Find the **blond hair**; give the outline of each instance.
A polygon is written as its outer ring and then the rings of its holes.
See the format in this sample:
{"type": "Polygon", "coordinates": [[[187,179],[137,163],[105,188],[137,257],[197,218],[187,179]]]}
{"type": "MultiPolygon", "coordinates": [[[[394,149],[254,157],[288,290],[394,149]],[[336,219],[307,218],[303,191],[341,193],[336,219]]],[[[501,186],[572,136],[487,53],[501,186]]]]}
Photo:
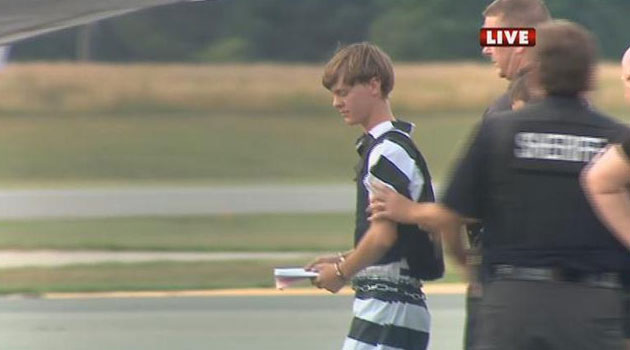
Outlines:
{"type": "Polygon", "coordinates": [[[341,79],[343,84],[350,86],[357,84],[365,84],[369,83],[371,79],[375,78],[379,80],[381,85],[381,94],[383,98],[387,98],[393,89],[394,83],[394,74],[392,61],[388,55],[375,45],[365,42],[348,45],[338,50],[326,65],[324,71],[322,79],[322,84],[326,89],[331,90],[336,83],[341,79]]]}

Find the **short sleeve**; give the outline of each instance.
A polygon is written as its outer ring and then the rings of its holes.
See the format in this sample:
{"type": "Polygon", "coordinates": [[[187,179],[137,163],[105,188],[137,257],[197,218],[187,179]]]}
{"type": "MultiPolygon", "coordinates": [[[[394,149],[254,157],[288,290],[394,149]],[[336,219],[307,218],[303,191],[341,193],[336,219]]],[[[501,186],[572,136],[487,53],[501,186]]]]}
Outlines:
{"type": "Polygon", "coordinates": [[[376,182],[381,183],[395,190],[406,197],[416,201],[419,199],[424,183],[424,179],[415,161],[412,157],[404,148],[393,141],[386,139],[373,148],[368,157],[368,172],[366,176],[363,180],[368,192],[372,193],[372,184],[376,182]]]}
{"type": "Polygon", "coordinates": [[[487,149],[488,139],[487,123],[482,123],[472,135],[471,141],[468,148],[456,166],[450,182],[442,199],[442,203],[464,217],[477,218],[482,218],[483,197],[486,192],[487,182],[487,178],[485,168],[487,164],[489,150],[487,149]]]}
{"type": "Polygon", "coordinates": [[[623,141],[621,145],[624,155],[625,153],[626,158],[630,160],[630,137],[627,137],[624,142],[623,141]]]}

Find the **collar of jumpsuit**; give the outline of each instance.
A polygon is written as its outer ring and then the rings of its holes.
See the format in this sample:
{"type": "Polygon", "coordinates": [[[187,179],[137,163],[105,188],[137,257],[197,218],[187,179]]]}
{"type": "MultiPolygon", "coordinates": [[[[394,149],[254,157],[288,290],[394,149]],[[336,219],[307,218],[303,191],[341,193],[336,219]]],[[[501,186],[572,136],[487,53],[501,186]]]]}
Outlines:
{"type": "Polygon", "coordinates": [[[367,149],[371,146],[375,139],[392,128],[392,127],[400,130],[408,134],[412,132],[415,126],[412,123],[400,120],[394,120],[390,121],[384,122],[376,126],[371,130],[367,133],[362,134],[355,142],[355,147],[358,154],[362,157],[367,149]]]}

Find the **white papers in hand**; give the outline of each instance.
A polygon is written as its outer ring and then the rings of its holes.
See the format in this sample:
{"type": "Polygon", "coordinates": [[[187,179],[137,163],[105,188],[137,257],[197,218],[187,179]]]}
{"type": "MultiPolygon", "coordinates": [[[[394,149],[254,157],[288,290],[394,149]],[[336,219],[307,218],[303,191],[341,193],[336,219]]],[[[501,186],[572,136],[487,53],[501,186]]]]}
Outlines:
{"type": "Polygon", "coordinates": [[[274,268],[274,277],[281,277],[304,278],[310,278],[317,277],[318,273],[314,271],[308,271],[302,268],[274,268]]]}
{"type": "Polygon", "coordinates": [[[318,273],[313,271],[308,271],[302,268],[274,268],[274,274],[276,286],[277,289],[283,289],[298,281],[313,278],[318,276],[318,273]]]}

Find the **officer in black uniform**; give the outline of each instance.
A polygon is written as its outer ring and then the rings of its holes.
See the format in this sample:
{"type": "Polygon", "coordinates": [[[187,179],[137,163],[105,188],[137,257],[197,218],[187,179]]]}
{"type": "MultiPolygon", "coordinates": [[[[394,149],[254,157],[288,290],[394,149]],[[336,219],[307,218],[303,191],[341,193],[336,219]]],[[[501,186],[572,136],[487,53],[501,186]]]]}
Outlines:
{"type": "Polygon", "coordinates": [[[483,261],[490,269],[489,282],[485,283],[478,330],[473,349],[623,349],[619,273],[628,262],[628,252],[596,218],[579,186],[579,172],[607,143],[618,141],[626,131],[620,124],[586,106],[580,95],[588,89],[595,66],[595,46],[593,38],[580,26],[567,22],[554,22],[537,28],[538,44],[532,51],[534,63],[532,73],[547,96],[544,100],[514,112],[499,113],[484,120],[478,130],[467,153],[458,166],[444,199],[445,214],[436,221],[456,251],[461,243],[458,230],[464,217],[477,219],[485,226],[481,236],[483,261]]]}
{"type": "MultiPolygon", "coordinates": [[[[539,0],[495,0],[486,7],[483,13],[484,19],[483,27],[532,27],[551,20],[550,14],[543,1],[539,0]]],[[[467,225],[468,240],[470,248],[467,255],[467,262],[469,274],[469,284],[466,296],[466,318],[464,336],[464,349],[469,350],[473,341],[472,336],[478,323],[477,315],[483,292],[482,286],[485,279],[485,272],[481,269],[480,244],[480,238],[483,227],[480,223],[467,225]]],[[[510,82],[510,87],[487,108],[483,115],[484,119],[494,114],[512,110],[512,101],[509,94],[512,83],[526,74],[529,69],[529,56],[525,54],[528,48],[522,47],[482,47],[482,54],[486,56],[494,63],[499,77],[504,78],[510,82]]]]}
{"type": "Polygon", "coordinates": [[[594,38],[582,27],[566,22],[554,22],[537,28],[537,46],[531,51],[533,62],[530,78],[544,90],[546,97],[517,111],[502,113],[484,119],[466,154],[458,166],[441,205],[414,203],[384,188],[375,191],[370,208],[374,219],[386,218],[400,222],[414,222],[430,230],[442,232],[457,262],[464,263],[465,257],[460,231],[464,223],[474,219],[484,224],[481,240],[483,261],[489,268],[472,349],[623,349],[620,274],[629,263],[630,254],[597,219],[580,187],[579,175],[584,166],[609,143],[619,142],[629,132],[625,127],[588,106],[581,95],[589,88],[596,61],[594,38]]]}

